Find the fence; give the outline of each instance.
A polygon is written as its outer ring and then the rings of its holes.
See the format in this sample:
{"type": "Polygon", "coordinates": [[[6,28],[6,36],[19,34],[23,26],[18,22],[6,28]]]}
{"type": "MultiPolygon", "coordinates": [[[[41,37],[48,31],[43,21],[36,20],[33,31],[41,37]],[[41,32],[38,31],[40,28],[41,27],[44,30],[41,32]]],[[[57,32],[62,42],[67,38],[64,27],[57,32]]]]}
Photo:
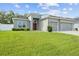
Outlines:
{"type": "Polygon", "coordinates": [[[12,30],[13,26],[13,24],[0,24],[0,30],[12,30]]]}

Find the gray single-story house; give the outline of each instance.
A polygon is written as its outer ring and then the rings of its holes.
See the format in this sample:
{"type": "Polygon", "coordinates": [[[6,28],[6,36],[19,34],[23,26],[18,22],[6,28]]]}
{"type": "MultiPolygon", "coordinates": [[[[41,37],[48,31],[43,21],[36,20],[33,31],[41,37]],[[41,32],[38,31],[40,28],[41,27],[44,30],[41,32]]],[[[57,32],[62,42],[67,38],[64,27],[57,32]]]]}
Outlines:
{"type": "Polygon", "coordinates": [[[22,27],[29,28],[31,30],[36,30],[43,31],[47,31],[47,27],[49,26],[53,26],[52,27],[53,30],[51,31],[72,31],[73,30],[73,26],[75,22],[76,21],[71,18],[67,18],[55,16],[49,15],[43,15],[32,13],[30,14],[29,14],[27,19],[19,18],[13,18],[14,26],[14,28],[24,28],[22,27]]]}

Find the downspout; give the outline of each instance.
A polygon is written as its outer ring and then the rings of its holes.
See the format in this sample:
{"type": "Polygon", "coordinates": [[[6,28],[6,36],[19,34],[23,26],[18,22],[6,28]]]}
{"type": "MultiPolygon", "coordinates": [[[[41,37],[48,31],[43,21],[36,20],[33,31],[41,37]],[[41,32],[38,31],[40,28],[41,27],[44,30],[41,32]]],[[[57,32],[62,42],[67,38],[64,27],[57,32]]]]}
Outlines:
{"type": "Polygon", "coordinates": [[[61,19],[59,17],[59,32],[60,30],[61,25],[60,27],[60,21],[61,19]]]}

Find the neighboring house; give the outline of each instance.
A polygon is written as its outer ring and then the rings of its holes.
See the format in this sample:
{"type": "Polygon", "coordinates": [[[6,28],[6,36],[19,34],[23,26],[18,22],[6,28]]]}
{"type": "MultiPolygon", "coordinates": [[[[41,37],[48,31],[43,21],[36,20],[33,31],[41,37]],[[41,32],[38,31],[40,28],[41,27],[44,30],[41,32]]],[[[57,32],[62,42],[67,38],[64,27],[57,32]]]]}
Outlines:
{"type": "Polygon", "coordinates": [[[31,30],[36,30],[43,31],[47,31],[47,27],[50,26],[52,26],[53,31],[72,31],[73,30],[73,26],[75,22],[73,19],[69,18],[60,17],[48,15],[47,16],[43,15],[43,16],[38,14],[32,13],[28,15],[28,19],[18,18],[13,18],[14,24],[14,28],[25,28],[23,27],[28,28],[31,30]]]}
{"type": "Polygon", "coordinates": [[[74,30],[77,29],[78,29],[79,32],[79,17],[77,18],[73,18],[76,20],[74,26],[74,30]]]}

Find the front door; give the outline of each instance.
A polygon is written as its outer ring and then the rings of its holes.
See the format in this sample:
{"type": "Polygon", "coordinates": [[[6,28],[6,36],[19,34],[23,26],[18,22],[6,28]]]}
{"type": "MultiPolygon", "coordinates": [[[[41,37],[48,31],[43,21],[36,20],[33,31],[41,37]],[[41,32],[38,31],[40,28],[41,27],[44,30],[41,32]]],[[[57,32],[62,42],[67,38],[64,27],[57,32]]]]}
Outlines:
{"type": "Polygon", "coordinates": [[[37,21],[35,19],[33,22],[33,30],[37,30],[37,21]]]}
{"type": "Polygon", "coordinates": [[[33,30],[38,30],[39,26],[39,18],[33,18],[33,30]]]}

